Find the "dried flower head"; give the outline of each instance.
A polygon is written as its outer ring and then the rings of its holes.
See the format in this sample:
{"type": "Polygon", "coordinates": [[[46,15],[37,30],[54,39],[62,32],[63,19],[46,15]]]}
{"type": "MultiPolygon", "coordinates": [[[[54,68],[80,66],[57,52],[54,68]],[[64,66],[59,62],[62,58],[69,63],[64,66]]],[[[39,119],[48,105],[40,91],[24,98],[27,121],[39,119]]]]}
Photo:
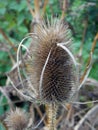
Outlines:
{"type": "Polygon", "coordinates": [[[25,130],[27,128],[28,122],[28,118],[27,113],[26,113],[20,109],[18,108],[15,109],[17,110],[13,111],[11,110],[8,114],[5,120],[6,125],[7,125],[10,130],[25,130]]]}
{"type": "Polygon", "coordinates": [[[33,95],[34,91],[37,95],[36,94],[35,99],[38,99],[38,97],[43,101],[49,103],[58,102],[62,102],[67,101],[72,93],[76,86],[76,75],[75,70],[76,62],[74,57],[72,53],[71,52],[71,48],[72,38],[69,30],[67,24],[64,24],[64,22],[57,20],[55,20],[50,23],[48,21],[47,24],[45,22],[39,23],[41,24],[36,25],[35,33],[37,37],[34,37],[32,42],[30,48],[29,47],[30,55],[31,59],[27,60],[26,63],[27,74],[29,78],[30,90],[27,90],[30,97],[33,97],[34,93],[33,95]]]}

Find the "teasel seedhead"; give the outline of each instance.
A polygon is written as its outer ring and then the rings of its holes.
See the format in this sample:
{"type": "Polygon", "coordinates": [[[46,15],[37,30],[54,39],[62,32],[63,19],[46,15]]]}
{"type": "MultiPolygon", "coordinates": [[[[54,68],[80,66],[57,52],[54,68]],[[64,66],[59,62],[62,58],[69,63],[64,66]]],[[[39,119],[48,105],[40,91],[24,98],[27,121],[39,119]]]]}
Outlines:
{"type": "Polygon", "coordinates": [[[68,30],[68,25],[64,23],[65,22],[57,19],[56,19],[49,22],[42,22],[36,25],[36,28],[34,33],[36,34],[36,37],[34,37],[30,47],[29,49],[30,53],[29,56],[30,54],[31,59],[27,60],[26,63],[26,69],[28,77],[29,77],[30,85],[31,90],[28,90],[29,95],[32,97],[33,93],[32,89],[33,90],[37,93],[36,99],[41,99],[41,101],[49,103],[59,102],[63,102],[68,101],[72,94],[75,89],[76,85],[76,75],[75,71],[76,63],[75,59],[71,51],[72,39],[72,38],[69,28],[68,30]]]}
{"type": "Polygon", "coordinates": [[[15,111],[11,110],[7,115],[6,120],[5,118],[5,122],[9,130],[26,130],[26,129],[28,125],[28,114],[26,113],[22,110],[18,108],[17,107],[15,111]]]}

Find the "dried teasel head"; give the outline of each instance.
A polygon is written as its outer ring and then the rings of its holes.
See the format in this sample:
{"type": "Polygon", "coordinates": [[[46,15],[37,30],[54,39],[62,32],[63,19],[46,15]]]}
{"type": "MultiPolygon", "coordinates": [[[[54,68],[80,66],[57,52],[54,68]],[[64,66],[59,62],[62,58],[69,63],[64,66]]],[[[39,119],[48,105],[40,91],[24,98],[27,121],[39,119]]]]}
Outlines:
{"type": "Polygon", "coordinates": [[[25,130],[27,128],[28,124],[28,117],[27,113],[26,113],[22,110],[18,108],[17,107],[15,111],[13,111],[11,110],[8,114],[5,120],[5,122],[6,124],[9,129],[10,130],[25,130]]]}
{"type": "Polygon", "coordinates": [[[29,76],[30,89],[28,93],[32,98],[33,92],[32,90],[34,90],[37,94],[35,98],[38,99],[38,97],[44,102],[50,103],[57,102],[62,102],[66,101],[70,98],[72,93],[76,86],[76,75],[75,71],[76,63],[75,59],[71,51],[72,38],[71,35],[70,31],[67,24],[64,24],[64,22],[59,20],[55,20],[50,23],[48,21],[47,23],[43,22],[37,25],[36,28],[35,33],[37,37],[34,37],[32,42],[30,48],[29,47],[30,55],[31,59],[26,61],[26,67],[28,78],[29,76]]]}

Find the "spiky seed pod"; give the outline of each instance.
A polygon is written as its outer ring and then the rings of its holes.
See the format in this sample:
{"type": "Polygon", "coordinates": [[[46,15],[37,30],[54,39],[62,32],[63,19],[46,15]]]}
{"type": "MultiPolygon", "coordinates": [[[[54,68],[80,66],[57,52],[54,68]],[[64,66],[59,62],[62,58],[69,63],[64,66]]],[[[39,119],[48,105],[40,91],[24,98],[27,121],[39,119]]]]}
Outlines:
{"type": "Polygon", "coordinates": [[[31,45],[30,49],[30,54],[32,58],[32,60],[28,60],[27,63],[27,72],[29,77],[30,75],[30,80],[39,97],[44,101],[52,103],[55,102],[62,102],[68,100],[72,91],[76,84],[76,80],[74,70],[74,64],[72,59],[68,52],[69,51],[66,51],[59,46],[58,47],[58,42],[59,44],[65,46],[70,52],[71,41],[72,43],[70,32],[67,25],[66,25],[61,21],[57,20],[52,22],[49,24],[48,22],[48,25],[43,22],[43,23],[37,25],[35,33],[36,33],[37,37],[34,38],[31,45]]]}
{"type": "Polygon", "coordinates": [[[18,108],[17,107],[15,111],[10,110],[12,111],[10,112],[9,112],[5,120],[6,125],[8,126],[9,130],[25,130],[27,128],[28,124],[28,118],[27,113],[26,113],[20,109],[18,108]]]}

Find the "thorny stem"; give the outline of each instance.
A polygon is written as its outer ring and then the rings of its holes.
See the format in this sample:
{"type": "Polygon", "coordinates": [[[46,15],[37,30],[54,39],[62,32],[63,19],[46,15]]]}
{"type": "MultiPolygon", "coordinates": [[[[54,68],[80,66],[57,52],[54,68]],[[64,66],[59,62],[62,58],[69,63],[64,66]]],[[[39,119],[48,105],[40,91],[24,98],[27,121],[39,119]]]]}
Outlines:
{"type": "Polygon", "coordinates": [[[47,119],[47,126],[48,130],[56,130],[56,120],[57,108],[58,108],[56,104],[54,103],[46,105],[46,109],[47,119]]]}

